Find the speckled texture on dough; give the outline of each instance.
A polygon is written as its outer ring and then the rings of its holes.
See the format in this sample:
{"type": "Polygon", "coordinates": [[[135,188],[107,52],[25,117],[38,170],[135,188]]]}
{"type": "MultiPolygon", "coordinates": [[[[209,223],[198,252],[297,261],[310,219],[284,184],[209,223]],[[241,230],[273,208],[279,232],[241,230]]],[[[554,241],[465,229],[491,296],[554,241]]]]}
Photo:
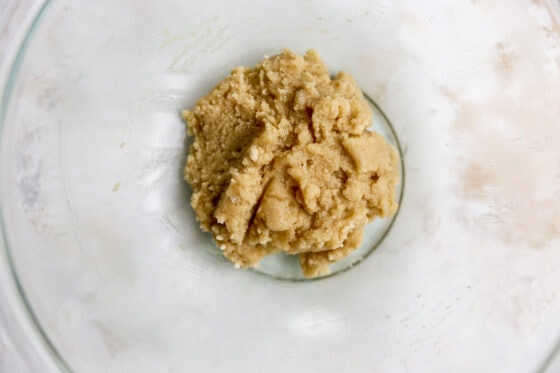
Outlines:
{"type": "Polygon", "coordinates": [[[208,95],[202,98],[193,109],[183,112],[190,134],[195,136],[185,167],[185,175],[193,189],[192,202],[202,229],[212,232],[224,255],[239,267],[256,266],[265,255],[281,251],[290,254],[299,254],[301,267],[307,277],[328,274],[329,264],[348,256],[360,243],[364,225],[377,216],[386,217],[396,212],[395,187],[398,181],[396,152],[379,134],[366,130],[371,121],[371,111],[358,86],[349,74],[342,72],[332,79],[325,65],[315,51],[311,50],[303,57],[286,50],[279,55],[264,59],[253,69],[238,67],[208,95]]]}

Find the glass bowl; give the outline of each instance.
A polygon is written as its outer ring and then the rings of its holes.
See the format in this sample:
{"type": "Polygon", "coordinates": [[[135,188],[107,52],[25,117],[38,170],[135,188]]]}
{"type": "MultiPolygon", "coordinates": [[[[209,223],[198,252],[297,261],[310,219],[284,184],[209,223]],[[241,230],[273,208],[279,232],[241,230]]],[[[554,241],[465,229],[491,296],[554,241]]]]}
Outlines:
{"type": "MultiPolygon", "coordinates": [[[[560,225],[560,106],[560,33],[557,2],[542,0],[451,1],[278,1],[196,2],[27,0],[0,12],[3,28],[15,40],[3,55],[0,160],[0,196],[3,240],[2,277],[6,328],[32,369],[89,372],[220,371],[396,371],[538,371],[550,366],[560,335],[560,225]],[[315,47],[333,72],[346,70],[387,116],[400,142],[407,180],[399,213],[388,233],[367,240],[357,262],[384,236],[376,250],[358,266],[319,281],[285,281],[251,271],[235,270],[197,226],[180,169],[186,157],[185,127],[178,114],[206,93],[236,65],[250,65],[286,46],[300,53],[315,47]]],[[[295,272],[280,277],[298,278],[295,272]]]]}

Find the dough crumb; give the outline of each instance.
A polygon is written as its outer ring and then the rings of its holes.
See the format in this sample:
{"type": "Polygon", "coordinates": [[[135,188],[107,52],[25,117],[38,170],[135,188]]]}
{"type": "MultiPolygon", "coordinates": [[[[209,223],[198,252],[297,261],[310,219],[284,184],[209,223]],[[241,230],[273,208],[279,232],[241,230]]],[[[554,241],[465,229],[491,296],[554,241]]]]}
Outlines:
{"type": "Polygon", "coordinates": [[[398,155],[380,134],[365,129],[371,124],[372,112],[359,87],[349,74],[341,71],[333,78],[315,50],[309,50],[303,57],[285,49],[281,54],[264,58],[255,68],[237,67],[206,96],[201,98],[193,109],[183,111],[183,116],[188,125],[188,133],[194,136],[185,167],[185,177],[193,189],[191,203],[203,230],[211,232],[223,253],[238,268],[256,267],[264,256],[278,252],[299,255],[301,268],[306,278],[329,274],[329,265],[344,258],[357,248],[361,242],[364,226],[375,217],[388,217],[397,211],[396,195],[398,155]]]}

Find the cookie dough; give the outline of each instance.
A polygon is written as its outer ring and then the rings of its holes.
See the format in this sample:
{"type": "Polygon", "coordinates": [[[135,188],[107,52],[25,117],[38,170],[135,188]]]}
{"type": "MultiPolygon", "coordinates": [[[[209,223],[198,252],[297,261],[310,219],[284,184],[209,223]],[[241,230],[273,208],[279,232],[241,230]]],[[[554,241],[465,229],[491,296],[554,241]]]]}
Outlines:
{"type": "Polygon", "coordinates": [[[304,276],[311,277],[328,274],[330,264],[344,258],[360,245],[364,226],[373,218],[390,216],[397,211],[396,194],[398,156],[394,148],[387,143],[382,136],[365,128],[371,124],[372,113],[359,87],[349,74],[341,72],[333,78],[317,53],[311,49],[303,57],[285,49],[281,54],[262,60],[255,68],[237,67],[191,110],[182,111],[188,126],[188,133],[195,136],[185,165],[185,177],[194,190],[191,202],[203,230],[210,231],[224,255],[238,267],[256,266],[265,255],[280,252],[298,255],[304,276]]]}

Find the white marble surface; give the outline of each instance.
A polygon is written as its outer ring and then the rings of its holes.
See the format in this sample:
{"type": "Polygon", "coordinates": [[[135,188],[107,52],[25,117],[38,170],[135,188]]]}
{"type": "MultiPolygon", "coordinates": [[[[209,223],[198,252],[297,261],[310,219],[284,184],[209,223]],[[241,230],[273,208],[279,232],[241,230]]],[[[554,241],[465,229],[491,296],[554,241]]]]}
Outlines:
{"type": "MultiPolygon", "coordinates": [[[[427,371],[426,359],[440,356],[439,372],[455,360],[465,368],[486,366],[484,361],[472,361],[463,355],[459,344],[481,349],[483,356],[524,366],[523,372],[539,364],[526,362],[525,355],[535,360],[558,337],[556,321],[560,314],[558,258],[560,158],[558,148],[560,124],[560,20],[557,3],[550,0],[459,0],[452,2],[428,1],[420,7],[413,1],[404,1],[398,6],[381,6],[365,17],[373,23],[385,18],[391,22],[377,29],[398,34],[398,45],[380,45],[383,58],[366,54],[349,65],[357,71],[373,70],[376,74],[362,75],[360,83],[376,88],[370,92],[394,120],[404,145],[411,185],[396,232],[378,257],[392,265],[384,267],[370,259],[340,280],[355,280],[364,295],[371,289],[359,282],[370,270],[382,273],[371,287],[388,299],[399,289],[403,298],[387,301],[395,312],[386,316],[379,309],[387,304],[370,299],[365,306],[387,341],[368,363],[382,362],[389,371],[427,371]],[[450,250],[455,235],[463,239],[455,253],[450,250]],[[499,344],[506,344],[520,356],[511,357],[499,344]],[[412,126],[420,120],[428,130],[420,132],[412,126]],[[398,287],[381,278],[395,276],[398,287]],[[433,144],[429,130],[441,135],[433,144]],[[433,271],[433,276],[422,277],[422,271],[433,271]],[[452,123],[449,132],[437,130],[452,123]],[[451,192],[449,200],[437,197],[451,192]],[[450,27],[448,19],[453,19],[457,27],[450,27]],[[464,158],[449,159],[450,153],[464,158]]],[[[89,363],[114,367],[143,366],[161,368],[168,362],[181,368],[183,354],[172,341],[181,341],[190,324],[176,310],[187,305],[174,297],[189,292],[189,282],[214,281],[218,272],[208,271],[171,249],[161,261],[155,252],[150,260],[163,265],[176,279],[150,268],[149,260],[134,263],[134,270],[125,278],[110,275],[125,266],[126,254],[106,262],[101,249],[93,248],[89,255],[99,263],[82,277],[70,296],[47,284],[36,284],[34,301],[46,309],[43,320],[57,342],[77,367],[89,363]],[[150,308],[150,297],[146,292],[154,275],[157,279],[153,295],[166,307],[165,315],[181,320],[160,333],[155,321],[162,311],[150,308]],[[145,305],[146,316],[123,314],[113,310],[113,306],[145,305]],[[125,329],[124,334],[112,334],[97,325],[105,323],[125,329]],[[156,346],[153,360],[142,355],[144,347],[156,346]],[[194,275],[184,277],[174,265],[191,269],[194,275]],[[131,295],[125,291],[131,283],[141,289],[131,295]],[[157,288],[172,287],[174,292],[158,294],[157,288]],[[137,324],[154,334],[136,332],[137,324]]],[[[178,84],[191,81],[185,71],[197,64],[174,45],[182,42],[204,54],[204,43],[191,42],[184,26],[178,21],[168,30],[152,36],[137,54],[143,57],[158,53],[172,61],[165,77],[165,95],[145,94],[142,104],[163,114],[177,99],[178,84]]],[[[289,302],[296,289],[274,288],[285,297],[287,312],[293,312],[289,332],[304,340],[333,335],[343,338],[361,331],[339,315],[345,315],[346,309],[335,302],[326,303],[330,308],[312,309],[306,314],[298,313],[298,304],[290,309],[289,302]]],[[[36,335],[24,325],[18,337],[18,323],[27,323],[13,304],[13,286],[5,275],[3,285],[12,296],[1,301],[0,372],[29,372],[27,339],[36,335]]],[[[11,46],[22,39],[21,27],[38,2],[27,0],[0,4],[0,63],[3,80],[13,53],[11,46]]],[[[142,178],[146,212],[158,212],[161,195],[148,194],[159,187],[152,163],[174,159],[175,152],[160,152],[145,160],[142,178]]],[[[80,25],[72,17],[62,18],[49,24],[49,40],[53,45],[73,36],[63,31],[80,25]]],[[[92,16],[80,21],[96,25],[105,23],[116,32],[122,32],[92,6],[92,16]]],[[[228,40],[216,23],[206,43],[221,48],[228,40]]],[[[244,285],[242,296],[260,294],[243,276],[227,273],[228,278],[244,285]]],[[[302,295],[303,304],[325,305],[318,294],[302,295]]],[[[135,9],[134,17],[158,17],[157,10],[135,9]]],[[[113,43],[114,37],[102,32],[91,44],[113,43]]],[[[149,133],[165,146],[171,143],[169,133],[149,133]]],[[[345,299],[355,300],[360,297],[331,282],[345,299]]],[[[117,129],[126,141],[130,150],[136,139],[125,129],[117,129]]],[[[81,51],[60,49],[70,61],[81,51]]],[[[550,363],[549,372],[560,372],[560,361],[550,363]]],[[[40,267],[31,279],[48,278],[40,267]]],[[[53,84],[36,89],[60,93],[53,84]]],[[[359,306],[352,307],[356,315],[367,315],[359,306]]],[[[325,13],[317,24],[338,14],[325,13]]],[[[145,68],[153,74],[158,68],[156,63],[145,68]]],[[[343,21],[356,24],[362,15],[343,21]]],[[[326,26],[317,35],[330,35],[326,26]]],[[[334,56],[328,61],[344,64],[334,56]]],[[[228,283],[227,288],[234,293],[238,290],[228,283]]],[[[278,323],[279,334],[287,326],[278,323]]],[[[71,9],[65,14],[81,14],[71,9]]]]}

